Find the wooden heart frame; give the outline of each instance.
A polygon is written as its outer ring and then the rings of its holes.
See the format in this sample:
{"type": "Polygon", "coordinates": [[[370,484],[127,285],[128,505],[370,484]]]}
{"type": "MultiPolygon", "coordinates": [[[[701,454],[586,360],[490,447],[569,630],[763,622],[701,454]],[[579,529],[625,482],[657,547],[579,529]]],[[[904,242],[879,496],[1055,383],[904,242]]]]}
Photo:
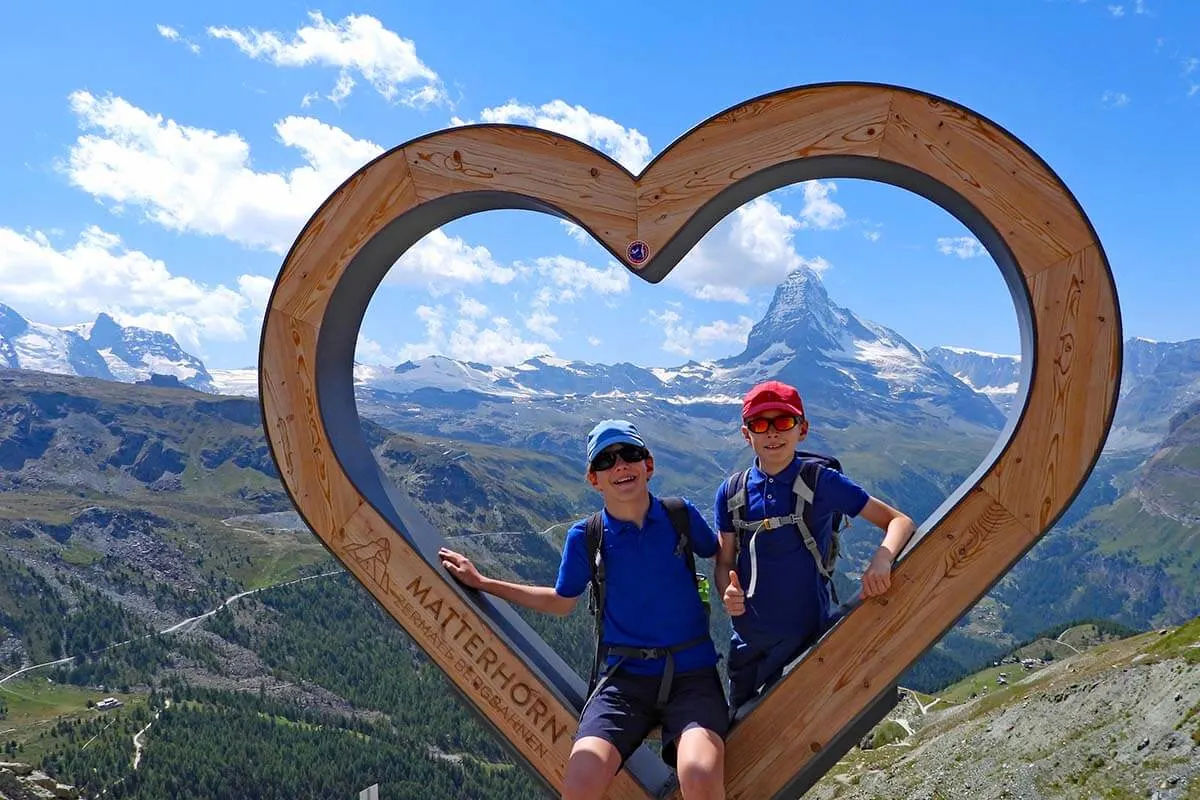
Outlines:
{"type": "MultiPolygon", "coordinates": [[[[972,476],[926,521],[897,564],[890,592],[853,610],[729,733],[726,766],[729,798],[791,797],[807,788],[853,744],[846,735],[875,720],[901,674],[942,637],[1044,534],[1072,502],[1098,459],[1116,407],[1122,356],[1121,324],[1114,281],[1097,235],[1074,196],[1037,154],[993,122],[954,102],[906,88],[868,82],[799,86],[753,99],[717,114],[678,139],[637,177],[596,149],[550,131],[517,125],[473,125],[442,130],[389,150],[350,176],[314,214],[288,252],[272,292],[262,330],[259,390],[264,428],[286,490],[309,527],[444,672],[466,701],[549,790],[559,794],[586,686],[507,604],[465,589],[445,573],[435,556],[442,537],[383,476],[361,432],[354,396],[352,367],[358,331],[374,290],[398,258],[424,235],[457,218],[495,208],[535,210],[571,220],[586,229],[633,274],[657,284],[722,217],[755,197],[799,181],[840,177],[869,179],[905,188],[939,205],[971,230],[996,261],[1011,291],[1020,325],[1023,375],[1020,401],[992,451],[972,476]]],[[[610,798],[644,798],[673,792],[672,774],[644,746],[613,781],[610,798]]]]}

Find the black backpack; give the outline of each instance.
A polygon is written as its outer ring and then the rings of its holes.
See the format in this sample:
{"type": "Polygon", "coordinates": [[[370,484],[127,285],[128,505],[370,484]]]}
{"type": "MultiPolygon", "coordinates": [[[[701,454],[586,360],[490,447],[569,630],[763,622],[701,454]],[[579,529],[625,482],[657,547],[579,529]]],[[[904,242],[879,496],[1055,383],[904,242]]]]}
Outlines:
{"type": "MultiPolygon", "coordinates": [[[[656,658],[666,656],[670,660],[673,653],[694,645],[698,640],[667,648],[626,648],[605,646],[602,641],[606,581],[602,550],[603,524],[600,512],[593,512],[586,520],[585,532],[589,564],[591,569],[589,609],[594,618],[595,640],[595,651],[588,689],[589,698],[596,689],[601,665],[609,651],[623,658],[631,657],[656,658]]],[[[696,571],[695,560],[690,534],[690,523],[689,512],[683,499],[679,497],[661,498],[677,536],[677,542],[674,555],[684,559],[690,572],[695,575],[698,582],[707,578],[696,571]]],[[[662,694],[669,690],[670,681],[668,676],[663,683],[662,694]]],[[[660,696],[660,701],[665,700],[665,696],[660,696]]],[[[710,608],[706,605],[706,614],[710,608]]]]}
{"type": "MultiPolygon", "coordinates": [[[[749,531],[756,534],[759,530],[769,530],[788,525],[794,525],[815,561],[818,571],[828,586],[835,605],[839,603],[832,576],[840,553],[840,533],[848,525],[842,512],[834,512],[832,520],[832,535],[828,557],[822,557],[811,531],[812,502],[820,470],[827,468],[842,472],[841,462],[834,456],[804,451],[796,451],[801,460],[796,480],[793,484],[794,507],[789,517],[774,517],[755,522],[745,522],[744,515],[747,502],[746,484],[749,468],[730,477],[726,493],[726,503],[731,516],[735,534],[735,564],[742,545],[742,533],[749,531]]],[[[747,597],[753,592],[753,575],[751,585],[746,587],[747,597]]]]}

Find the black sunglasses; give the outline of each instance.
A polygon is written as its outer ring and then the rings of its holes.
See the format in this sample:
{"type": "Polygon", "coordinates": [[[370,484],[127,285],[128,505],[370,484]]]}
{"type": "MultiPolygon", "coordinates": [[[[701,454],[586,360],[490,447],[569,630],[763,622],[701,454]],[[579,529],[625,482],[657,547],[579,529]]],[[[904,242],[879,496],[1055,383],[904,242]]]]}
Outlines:
{"type": "Polygon", "coordinates": [[[626,444],[615,450],[606,450],[597,455],[591,464],[591,471],[600,472],[606,471],[614,467],[618,456],[625,462],[630,464],[642,461],[649,457],[649,451],[643,448],[626,444]]]}

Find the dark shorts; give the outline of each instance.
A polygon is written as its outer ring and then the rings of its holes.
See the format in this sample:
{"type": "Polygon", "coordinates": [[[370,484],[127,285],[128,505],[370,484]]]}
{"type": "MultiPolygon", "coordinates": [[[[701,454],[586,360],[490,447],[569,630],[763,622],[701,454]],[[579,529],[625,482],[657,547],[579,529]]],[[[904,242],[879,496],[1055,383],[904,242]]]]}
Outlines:
{"type": "Polygon", "coordinates": [[[674,676],[667,704],[660,710],[655,708],[661,676],[633,675],[618,670],[587,703],[582,713],[576,737],[595,736],[610,742],[619,751],[623,764],[636,750],[655,726],[662,725],[663,760],[674,768],[676,742],[684,731],[694,727],[706,728],[724,739],[729,727],[729,711],[719,674],[715,667],[679,673],[674,676]]]}
{"type": "Polygon", "coordinates": [[[730,687],[729,702],[734,710],[753,699],[762,688],[772,685],[781,678],[784,668],[814,642],[813,638],[783,637],[769,639],[757,637],[751,642],[734,639],[731,644],[728,660],[728,671],[730,687]]]}

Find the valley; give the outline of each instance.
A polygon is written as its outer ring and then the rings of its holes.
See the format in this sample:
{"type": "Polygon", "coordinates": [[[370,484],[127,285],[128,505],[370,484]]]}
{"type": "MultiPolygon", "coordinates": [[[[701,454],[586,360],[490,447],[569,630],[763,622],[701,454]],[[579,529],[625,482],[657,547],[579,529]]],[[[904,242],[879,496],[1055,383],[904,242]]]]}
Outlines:
{"type": "MultiPolygon", "coordinates": [[[[7,759],[42,769],[88,796],[224,798],[241,782],[265,797],[350,796],[375,781],[387,797],[530,797],[541,791],[493,734],[459,703],[445,678],[305,527],[282,490],[253,396],[223,395],[113,361],[171,343],[109,329],[108,375],[0,368],[0,743],[7,759]],[[121,706],[100,711],[95,704],[110,696],[121,706]]],[[[785,284],[737,357],[670,370],[538,360],[507,369],[434,358],[384,371],[360,369],[356,391],[362,434],[384,478],[411,498],[431,524],[490,573],[521,581],[552,582],[566,527],[596,506],[596,495],[581,479],[582,432],[601,416],[633,417],[656,451],[655,492],[688,496],[707,516],[720,478],[746,465],[749,453],[737,430],[737,399],[744,385],[770,374],[802,384],[814,431],[805,447],[838,455],[850,476],[919,520],[928,520],[994,445],[1003,421],[1015,362],[960,350],[926,354],[832,303],[814,276],[801,275],[785,284]]],[[[1162,753],[1150,745],[1129,755],[1116,740],[1082,749],[1047,743],[1061,763],[1001,741],[976,723],[1000,713],[1013,732],[1034,728],[1087,693],[1051,682],[1088,676],[1091,695],[1109,698],[1097,736],[1119,737],[1137,716],[1118,700],[1193,686],[1191,651],[1107,650],[1186,640],[1200,611],[1200,519],[1194,487],[1200,474],[1200,403],[1194,394],[1200,367],[1195,344],[1129,341],[1120,422],[1077,500],[1042,541],[901,679],[910,699],[813,791],[832,797],[942,796],[969,756],[971,786],[1004,785],[1020,758],[1035,766],[1029,797],[1110,796],[1137,784],[1174,799],[1196,782],[1171,759],[1186,752],[1189,716],[1176,717],[1178,738],[1154,722],[1143,738],[1176,743],[1162,753]],[[1138,779],[1103,783],[1118,772],[1138,779]],[[1042,661],[1027,675],[1023,658],[1042,661]]],[[[591,663],[592,623],[582,603],[564,619],[520,613],[582,675],[591,663]]],[[[836,578],[841,596],[851,596],[880,534],[856,523],[846,532],[836,578]]],[[[711,624],[719,649],[725,650],[730,620],[718,611],[711,624]]]]}

